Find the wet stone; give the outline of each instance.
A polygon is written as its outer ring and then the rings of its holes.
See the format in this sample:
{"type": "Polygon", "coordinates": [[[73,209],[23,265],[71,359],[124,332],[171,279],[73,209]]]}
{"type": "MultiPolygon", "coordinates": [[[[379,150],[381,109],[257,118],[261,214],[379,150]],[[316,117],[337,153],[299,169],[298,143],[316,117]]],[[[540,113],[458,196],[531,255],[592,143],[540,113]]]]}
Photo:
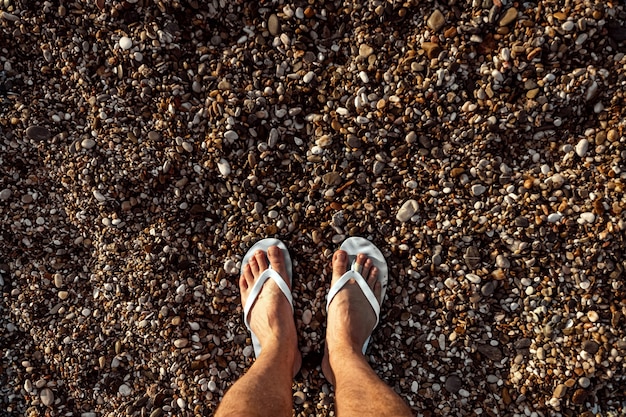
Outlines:
{"type": "Polygon", "coordinates": [[[497,346],[492,346],[488,344],[482,344],[477,347],[478,351],[487,358],[495,362],[499,362],[502,358],[503,357],[502,353],[499,348],[495,347],[497,346]]]}
{"type": "Polygon", "coordinates": [[[481,294],[486,297],[491,296],[495,290],[497,284],[493,281],[487,281],[481,288],[481,294]]]}
{"type": "Polygon", "coordinates": [[[588,394],[586,390],[579,388],[572,394],[572,403],[579,405],[584,403],[586,399],[588,394]]]}
{"type": "Polygon", "coordinates": [[[334,172],[330,172],[323,175],[322,179],[325,185],[337,185],[341,183],[341,177],[340,173],[336,172],[332,171],[334,172]]]}
{"type": "Polygon", "coordinates": [[[42,141],[48,140],[51,136],[51,134],[49,130],[45,127],[41,126],[30,126],[30,127],[26,129],[26,135],[33,140],[42,141]]]}
{"type": "Polygon", "coordinates": [[[463,383],[460,377],[454,374],[447,376],[444,387],[447,391],[454,394],[458,393],[459,391],[462,387],[463,383]]]}
{"type": "Polygon", "coordinates": [[[592,340],[587,340],[582,343],[582,349],[587,352],[591,354],[595,354],[598,352],[599,348],[599,344],[596,342],[592,340]]]}

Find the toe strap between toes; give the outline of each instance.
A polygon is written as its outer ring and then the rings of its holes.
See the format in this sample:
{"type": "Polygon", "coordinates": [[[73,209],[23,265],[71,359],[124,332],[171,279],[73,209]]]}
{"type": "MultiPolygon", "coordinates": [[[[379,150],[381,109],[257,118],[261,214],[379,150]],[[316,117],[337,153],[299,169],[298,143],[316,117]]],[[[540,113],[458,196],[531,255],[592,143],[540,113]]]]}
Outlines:
{"type": "Polygon", "coordinates": [[[244,307],[244,321],[248,330],[250,328],[248,315],[254,303],[260,294],[264,284],[268,279],[272,279],[277,285],[287,299],[293,311],[293,297],[289,287],[279,273],[270,267],[262,272],[255,282],[251,290],[244,307]]]}
{"type": "Polygon", "coordinates": [[[372,308],[376,316],[376,323],[374,328],[378,325],[380,313],[380,305],[374,293],[360,273],[353,270],[346,272],[332,287],[329,292],[327,298],[326,311],[328,311],[329,306],[333,299],[337,294],[345,285],[350,279],[354,279],[359,286],[372,308]]]}

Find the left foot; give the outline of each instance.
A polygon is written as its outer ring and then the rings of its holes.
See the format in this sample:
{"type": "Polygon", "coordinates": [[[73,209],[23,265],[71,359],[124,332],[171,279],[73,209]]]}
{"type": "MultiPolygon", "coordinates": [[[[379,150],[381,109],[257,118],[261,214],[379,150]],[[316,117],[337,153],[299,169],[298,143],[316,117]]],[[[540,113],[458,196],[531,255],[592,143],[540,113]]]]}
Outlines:
{"type": "MultiPolygon", "coordinates": [[[[363,345],[376,324],[376,315],[365,295],[358,284],[352,279],[346,283],[333,299],[328,308],[325,353],[322,362],[322,370],[326,378],[331,384],[335,385],[335,378],[333,370],[333,360],[337,355],[341,361],[341,351],[348,351],[361,355],[363,345]]],[[[380,304],[381,300],[381,284],[379,280],[379,271],[365,254],[359,254],[356,259],[358,269],[380,304]]],[[[334,253],[332,264],[332,277],[331,288],[342,277],[349,267],[347,253],[341,249],[334,253]]]]}
{"type": "MultiPolygon", "coordinates": [[[[248,314],[248,318],[251,328],[261,344],[262,348],[261,355],[268,350],[277,349],[283,353],[286,360],[293,359],[293,375],[296,375],[301,365],[301,355],[298,349],[296,329],[291,306],[287,299],[273,279],[268,278],[248,314]]],[[[280,275],[287,285],[291,289],[285,264],[285,260],[281,249],[276,246],[271,246],[266,253],[261,250],[257,251],[243,268],[239,283],[242,299],[242,305],[245,306],[253,286],[258,278],[271,264],[273,269],[280,275]]]]}

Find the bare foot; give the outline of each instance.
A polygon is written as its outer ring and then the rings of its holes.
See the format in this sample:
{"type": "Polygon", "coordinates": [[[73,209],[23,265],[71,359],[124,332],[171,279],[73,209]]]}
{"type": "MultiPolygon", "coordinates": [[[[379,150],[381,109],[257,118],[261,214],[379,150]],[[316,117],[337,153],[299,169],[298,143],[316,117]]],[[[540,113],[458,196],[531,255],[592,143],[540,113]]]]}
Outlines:
{"type": "MultiPolygon", "coordinates": [[[[262,349],[261,355],[268,349],[277,349],[284,353],[285,360],[293,360],[293,376],[297,373],[301,365],[301,355],[298,349],[296,329],[292,309],[287,299],[273,279],[268,279],[264,284],[248,315],[250,326],[261,343],[262,349]]],[[[291,289],[285,265],[285,260],[281,250],[276,245],[268,248],[267,255],[259,249],[244,267],[239,283],[242,299],[242,305],[245,305],[251,290],[256,280],[271,264],[273,269],[277,271],[291,289]]]]}
{"type": "MultiPolygon", "coordinates": [[[[334,385],[335,379],[332,369],[332,363],[333,353],[346,349],[360,353],[364,344],[376,323],[376,314],[359,286],[354,280],[350,280],[336,295],[329,305],[327,317],[326,344],[325,354],[322,363],[322,369],[326,378],[334,385]]],[[[378,279],[378,270],[367,256],[363,254],[359,254],[356,259],[356,264],[361,266],[360,274],[366,279],[369,286],[373,291],[379,304],[381,300],[381,285],[378,279]]],[[[347,252],[339,250],[333,255],[332,270],[332,277],[331,288],[347,270],[349,266],[347,252]]]]}

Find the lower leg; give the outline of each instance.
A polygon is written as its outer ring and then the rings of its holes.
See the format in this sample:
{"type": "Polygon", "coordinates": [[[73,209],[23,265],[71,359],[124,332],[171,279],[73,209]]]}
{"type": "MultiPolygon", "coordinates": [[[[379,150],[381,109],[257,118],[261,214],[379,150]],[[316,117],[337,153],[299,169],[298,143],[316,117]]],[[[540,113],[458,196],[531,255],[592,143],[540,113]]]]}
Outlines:
{"type": "Polygon", "coordinates": [[[245,375],[240,378],[226,393],[215,415],[217,417],[268,417],[272,416],[283,417],[292,417],[292,382],[295,357],[288,358],[289,354],[284,348],[280,349],[269,346],[263,346],[262,352],[245,375]]]}
{"type": "Polygon", "coordinates": [[[389,416],[398,417],[411,416],[412,414],[409,408],[399,395],[383,382],[368,364],[359,347],[347,347],[336,349],[329,353],[330,363],[335,379],[336,412],[338,416],[343,417],[357,416],[362,417],[373,416],[382,417],[389,416]]]}
{"type": "MultiPolygon", "coordinates": [[[[292,417],[292,381],[301,364],[301,357],[297,344],[296,330],[291,305],[274,281],[270,279],[264,284],[249,313],[250,326],[258,338],[262,348],[261,352],[246,374],[239,379],[227,392],[216,412],[216,417],[292,417]]],[[[289,287],[289,283],[284,257],[279,247],[271,246],[266,253],[258,251],[243,268],[239,284],[244,307],[251,294],[254,283],[271,264],[289,287]]]]}
{"type": "MultiPolygon", "coordinates": [[[[326,350],[322,365],[325,376],[335,386],[336,406],[337,414],[341,417],[379,417],[383,416],[408,417],[413,414],[401,397],[382,381],[368,364],[362,352],[362,348],[376,321],[376,315],[369,302],[356,282],[349,282],[335,295],[328,308],[328,323],[326,335],[326,350]]],[[[365,255],[358,255],[356,262],[361,269],[361,273],[380,304],[381,300],[381,286],[378,280],[378,270],[365,255]]],[[[333,275],[331,286],[346,272],[348,265],[347,254],[341,250],[336,252],[333,258],[333,275]]]]}

